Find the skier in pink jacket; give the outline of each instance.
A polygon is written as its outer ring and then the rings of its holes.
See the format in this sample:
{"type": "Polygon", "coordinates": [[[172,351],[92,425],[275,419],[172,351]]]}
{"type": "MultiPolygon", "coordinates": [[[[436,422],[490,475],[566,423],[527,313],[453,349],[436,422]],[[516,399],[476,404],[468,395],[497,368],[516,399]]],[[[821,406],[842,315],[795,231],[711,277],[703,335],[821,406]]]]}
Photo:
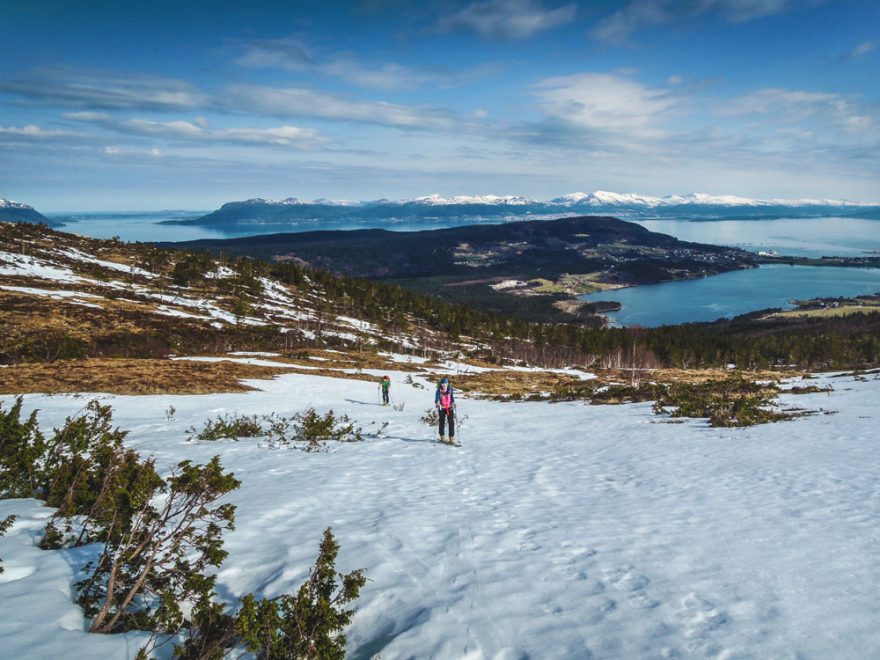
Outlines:
{"type": "Polygon", "coordinates": [[[435,399],[435,407],[437,408],[439,416],[439,428],[440,442],[446,443],[455,444],[455,405],[454,392],[453,388],[449,382],[448,378],[444,377],[439,382],[436,390],[435,399]],[[449,426],[449,434],[448,441],[445,432],[447,417],[449,426]]]}

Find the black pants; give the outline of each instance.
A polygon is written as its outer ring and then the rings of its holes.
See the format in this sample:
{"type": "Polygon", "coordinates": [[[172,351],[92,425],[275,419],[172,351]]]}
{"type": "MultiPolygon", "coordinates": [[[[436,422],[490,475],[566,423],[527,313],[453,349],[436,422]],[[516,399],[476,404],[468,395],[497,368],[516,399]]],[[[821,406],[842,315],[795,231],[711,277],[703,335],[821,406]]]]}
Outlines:
{"type": "Polygon", "coordinates": [[[448,414],[449,432],[450,437],[455,436],[455,413],[450,409],[447,413],[447,409],[441,407],[439,411],[439,432],[440,436],[445,436],[445,427],[448,414]]]}
{"type": "Polygon", "coordinates": [[[382,392],[383,403],[387,404],[388,402],[389,404],[389,389],[384,389],[383,387],[382,392]]]}

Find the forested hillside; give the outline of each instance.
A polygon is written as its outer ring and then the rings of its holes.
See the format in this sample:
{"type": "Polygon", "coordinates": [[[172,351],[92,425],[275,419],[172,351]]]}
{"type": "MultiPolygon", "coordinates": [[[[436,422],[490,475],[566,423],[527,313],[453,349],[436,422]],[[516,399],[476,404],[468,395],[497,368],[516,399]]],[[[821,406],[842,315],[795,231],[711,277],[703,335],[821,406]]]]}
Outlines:
{"type": "Polygon", "coordinates": [[[653,329],[586,328],[571,324],[532,323],[517,317],[494,314],[383,283],[336,275],[291,262],[271,263],[244,257],[216,257],[209,253],[167,249],[143,244],[87,239],[37,226],[0,223],[0,323],[5,336],[0,358],[5,363],[79,357],[156,357],[186,353],[333,347],[420,353],[449,350],[490,361],[515,360],[551,367],[577,365],[703,367],[733,364],[744,367],[791,365],[812,369],[874,366],[880,363],[880,312],[841,317],[763,318],[763,312],[709,324],[691,324],[653,329]]]}

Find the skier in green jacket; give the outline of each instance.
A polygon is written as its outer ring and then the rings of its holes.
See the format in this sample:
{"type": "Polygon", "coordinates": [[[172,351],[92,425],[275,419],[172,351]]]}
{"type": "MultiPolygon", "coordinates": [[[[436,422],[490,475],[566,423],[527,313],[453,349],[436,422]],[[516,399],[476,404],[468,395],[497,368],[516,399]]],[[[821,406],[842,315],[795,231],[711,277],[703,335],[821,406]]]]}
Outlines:
{"type": "Polygon", "coordinates": [[[383,403],[383,405],[389,405],[389,392],[391,383],[389,375],[385,375],[379,382],[379,387],[381,388],[383,403]]]}

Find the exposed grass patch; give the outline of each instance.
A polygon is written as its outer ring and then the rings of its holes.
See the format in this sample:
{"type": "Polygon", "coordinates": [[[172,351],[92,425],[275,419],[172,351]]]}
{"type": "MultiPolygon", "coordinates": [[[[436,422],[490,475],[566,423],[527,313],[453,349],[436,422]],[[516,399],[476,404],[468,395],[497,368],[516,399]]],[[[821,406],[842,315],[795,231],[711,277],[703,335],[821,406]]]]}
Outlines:
{"type": "Polygon", "coordinates": [[[231,362],[202,362],[156,359],[121,359],[106,359],[61,360],[50,363],[19,364],[0,369],[0,394],[101,392],[129,395],[168,394],[201,394],[250,391],[255,389],[242,383],[242,379],[270,379],[280,374],[296,371],[231,362]]]}
{"type": "Polygon", "coordinates": [[[840,317],[855,314],[868,314],[880,312],[880,305],[869,305],[842,305],[838,307],[831,307],[819,309],[800,309],[777,312],[768,315],[763,319],[784,318],[817,318],[840,317]]]}
{"type": "MultiPolygon", "coordinates": [[[[544,371],[529,372],[499,369],[495,370],[481,373],[451,376],[455,388],[464,393],[500,400],[539,400],[560,401],[587,400],[599,404],[616,404],[655,400],[663,386],[679,383],[712,383],[726,380],[732,377],[732,371],[723,369],[708,370],[666,369],[638,370],[639,384],[633,384],[634,374],[629,369],[594,370],[597,378],[586,381],[570,375],[544,371]]],[[[752,372],[734,372],[752,380],[776,382],[783,379],[797,377],[800,373],[785,371],[756,371],[752,372]]],[[[428,374],[428,378],[440,378],[441,372],[428,374]]]]}
{"type": "MultiPolygon", "coordinates": [[[[464,393],[502,400],[519,400],[535,398],[547,398],[551,392],[568,387],[573,387],[584,382],[576,377],[548,372],[526,372],[507,370],[494,370],[481,373],[449,376],[456,390],[464,393]]],[[[442,376],[439,372],[427,375],[430,379],[437,380],[442,376]]]]}

